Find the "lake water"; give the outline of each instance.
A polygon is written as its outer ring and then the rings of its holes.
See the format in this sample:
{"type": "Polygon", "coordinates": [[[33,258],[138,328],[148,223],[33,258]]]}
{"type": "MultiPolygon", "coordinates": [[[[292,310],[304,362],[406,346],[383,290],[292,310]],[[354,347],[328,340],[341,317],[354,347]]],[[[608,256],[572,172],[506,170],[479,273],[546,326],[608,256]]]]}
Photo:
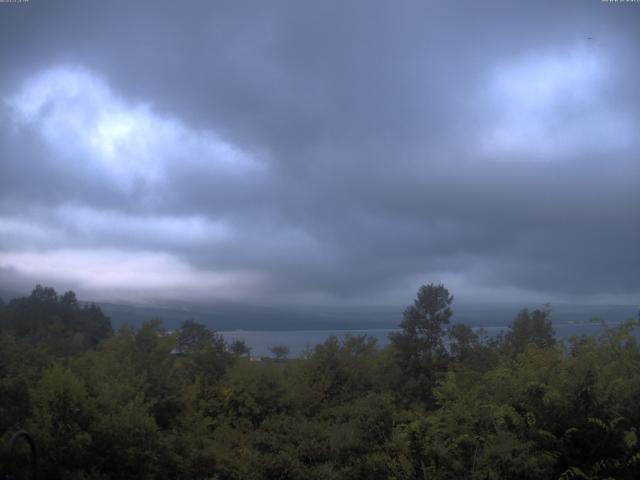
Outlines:
{"type": "MultiPolygon", "coordinates": [[[[289,347],[291,357],[302,356],[308,346],[312,346],[322,343],[329,337],[334,335],[341,339],[348,335],[357,336],[366,335],[376,339],[379,346],[384,347],[389,343],[388,335],[397,329],[368,329],[366,330],[297,330],[275,331],[245,331],[241,330],[220,332],[228,342],[235,340],[242,340],[251,348],[251,355],[256,357],[267,356],[272,356],[269,350],[273,345],[283,345],[289,347]]],[[[593,335],[601,333],[605,327],[597,323],[575,323],[571,324],[554,324],[555,335],[558,340],[566,339],[572,336],[593,335]]],[[[508,326],[488,326],[482,327],[489,336],[494,336],[505,330],[508,326]]],[[[474,327],[477,332],[481,327],[474,327]]],[[[610,322],[609,326],[616,326],[610,322]]]]}

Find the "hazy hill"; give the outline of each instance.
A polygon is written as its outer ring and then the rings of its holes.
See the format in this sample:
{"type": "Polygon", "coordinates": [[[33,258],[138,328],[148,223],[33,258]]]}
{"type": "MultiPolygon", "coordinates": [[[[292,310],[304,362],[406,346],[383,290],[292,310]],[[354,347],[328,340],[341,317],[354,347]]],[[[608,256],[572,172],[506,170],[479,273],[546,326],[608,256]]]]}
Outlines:
{"type": "MultiPolygon", "coordinates": [[[[178,304],[155,307],[100,303],[101,308],[111,318],[114,328],[126,323],[137,325],[150,318],[160,318],[168,329],[176,328],[184,319],[193,319],[217,330],[304,330],[359,329],[393,328],[398,326],[402,316],[403,306],[365,307],[284,307],[258,306],[228,303],[207,305],[178,304]]],[[[615,305],[581,305],[561,304],[552,306],[552,319],[554,323],[585,323],[596,317],[609,322],[618,322],[625,319],[637,317],[638,310],[635,306],[615,305]]],[[[453,322],[479,326],[508,325],[522,307],[536,307],[536,305],[509,306],[503,305],[454,305],[453,322]]]]}

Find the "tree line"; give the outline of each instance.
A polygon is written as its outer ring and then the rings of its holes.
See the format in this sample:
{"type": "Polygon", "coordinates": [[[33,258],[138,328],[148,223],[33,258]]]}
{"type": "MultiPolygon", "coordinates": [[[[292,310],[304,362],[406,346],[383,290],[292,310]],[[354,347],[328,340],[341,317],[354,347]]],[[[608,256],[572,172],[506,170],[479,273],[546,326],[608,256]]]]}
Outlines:
{"type": "MultiPolygon", "coordinates": [[[[126,326],[116,331],[97,305],[80,305],[72,291],[59,295],[53,289],[37,286],[29,296],[0,304],[0,432],[4,446],[15,431],[26,428],[36,440],[40,452],[39,478],[56,479],[489,479],[640,479],[640,350],[635,331],[638,322],[630,320],[595,337],[576,337],[560,343],[555,339],[549,309],[521,310],[505,333],[491,338],[464,325],[451,323],[453,298],[444,285],[422,285],[387,347],[381,349],[370,336],[330,337],[300,358],[286,359],[286,352],[274,352],[280,358],[255,362],[242,342],[227,343],[222,336],[199,323],[186,320],[176,332],[167,332],[159,320],[150,320],[137,329],[126,326]]],[[[0,479],[9,456],[3,446],[0,450],[0,479]]]]}

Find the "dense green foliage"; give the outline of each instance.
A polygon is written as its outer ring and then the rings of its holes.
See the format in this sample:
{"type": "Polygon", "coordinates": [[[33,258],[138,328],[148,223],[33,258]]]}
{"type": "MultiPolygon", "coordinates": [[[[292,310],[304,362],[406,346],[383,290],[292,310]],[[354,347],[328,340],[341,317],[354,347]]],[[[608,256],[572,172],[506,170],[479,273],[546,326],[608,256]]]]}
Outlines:
{"type": "MultiPolygon", "coordinates": [[[[332,336],[301,359],[286,359],[286,350],[275,349],[280,359],[252,361],[244,344],[227,345],[221,336],[194,322],[185,322],[178,332],[165,332],[159,320],[149,321],[138,329],[124,328],[112,333],[108,321],[96,306],[81,307],[71,292],[58,297],[52,289],[37,287],[31,296],[0,305],[0,433],[4,443],[20,427],[32,432],[41,448],[44,479],[607,479],[640,479],[640,349],[630,321],[595,338],[576,338],[562,344],[554,340],[548,310],[521,311],[506,334],[489,340],[464,325],[450,325],[452,297],[443,286],[428,285],[421,288],[415,303],[405,311],[404,322],[388,348],[380,349],[370,337],[349,337],[342,341],[332,336]]],[[[6,463],[7,451],[0,450],[0,464],[6,463]]]]}

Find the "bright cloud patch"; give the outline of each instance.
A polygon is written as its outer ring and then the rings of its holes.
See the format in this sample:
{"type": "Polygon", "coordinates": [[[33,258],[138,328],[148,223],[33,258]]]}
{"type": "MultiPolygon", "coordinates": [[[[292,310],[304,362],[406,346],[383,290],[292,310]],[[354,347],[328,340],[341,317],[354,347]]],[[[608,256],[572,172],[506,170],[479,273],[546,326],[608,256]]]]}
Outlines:
{"type": "Polygon", "coordinates": [[[43,244],[54,241],[59,240],[58,232],[52,229],[35,222],[26,220],[18,217],[0,217],[0,235],[3,239],[2,246],[8,245],[43,244]]]}
{"type": "Polygon", "coordinates": [[[579,48],[562,54],[530,55],[514,63],[501,65],[494,70],[487,93],[489,128],[483,132],[479,147],[484,154],[544,159],[556,158],[578,153],[619,150],[629,147],[632,141],[632,125],[625,113],[616,110],[607,102],[606,89],[611,67],[604,60],[588,50],[579,48]]]}
{"type": "Polygon", "coordinates": [[[198,215],[184,216],[150,216],[144,217],[126,214],[115,211],[101,211],[88,208],[68,207],[62,207],[56,211],[56,216],[61,224],[67,225],[69,232],[73,235],[81,235],[94,242],[99,242],[100,238],[106,238],[112,241],[117,237],[123,240],[139,238],[149,245],[154,245],[164,247],[179,247],[186,248],[200,246],[214,247],[221,242],[228,241],[232,236],[232,231],[226,223],[209,221],[198,215]],[[115,224],[118,231],[112,230],[115,224]]]}
{"type": "Polygon", "coordinates": [[[162,180],[167,166],[172,163],[199,164],[209,170],[230,173],[243,173],[257,165],[256,161],[240,149],[220,139],[214,132],[192,130],[176,119],[159,116],[147,104],[130,104],[115,94],[103,80],[86,70],[78,68],[55,68],[44,72],[27,81],[17,93],[4,100],[16,125],[34,128],[45,140],[60,161],[90,162],[117,184],[128,188],[134,181],[158,182],[162,180]]]}
{"type": "Polygon", "coordinates": [[[24,134],[41,139],[44,148],[35,161],[30,157],[16,157],[15,163],[28,162],[17,178],[47,179],[42,188],[64,193],[68,187],[78,188],[78,196],[68,200],[61,194],[53,202],[17,203],[5,192],[0,192],[0,268],[37,283],[72,286],[80,291],[121,292],[132,291],[187,295],[208,295],[209,290],[225,297],[246,293],[256,279],[241,267],[211,265],[201,269],[186,261],[192,251],[204,252],[216,258],[217,248],[228,248],[239,233],[225,220],[217,220],[211,209],[225,219],[225,188],[237,192],[264,173],[261,163],[238,147],[221,139],[214,131],[192,129],[179,119],[158,115],[149,104],[133,104],[115,93],[103,79],[83,68],[60,67],[47,70],[27,80],[17,91],[5,98],[0,107],[18,134],[7,133],[10,142],[24,134]],[[183,179],[196,178],[218,195],[212,198],[200,193],[200,204],[184,209],[183,198],[192,186],[183,179]]]}
{"type": "Polygon", "coordinates": [[[0,232],[4,237],[4,245],[8,244],[10,239],[15,238],[12,246],[31,247],[43,247],[53,244],[88,243],[119,243],[132,245],[139,243],[162,248],[214,247],[221,243],[231,241],[234,236],[233,230],[226,222],[209,220],[199,215],[179,216],[156,215],[152,216],[133,215],[113,210],[98,210],[87,207],[63,206],[48,211],[33,209],[29,212],[33,218],[29,221],[16,216],[0,216],[0,232]]]}
{"type": "Polygon", "coordinates": [[[161,295],[180,298],[201,297],[204,291],[209,291],[212,299],[221,297],[226,298],[246,295],[259,280],[258,275],[248,272],[239,273],[200,271],[168,254],[145,251],[124,252],[111,249],[88,249],[71,250],[63,249],[43,252],[0,252],[0,269],[10,269],[24,278],[30,278],[37,282],[47,282],[58,285],[79,286],[80,291],[98,292],[104,295],[123,295],[150,292],[161,295]]]}

